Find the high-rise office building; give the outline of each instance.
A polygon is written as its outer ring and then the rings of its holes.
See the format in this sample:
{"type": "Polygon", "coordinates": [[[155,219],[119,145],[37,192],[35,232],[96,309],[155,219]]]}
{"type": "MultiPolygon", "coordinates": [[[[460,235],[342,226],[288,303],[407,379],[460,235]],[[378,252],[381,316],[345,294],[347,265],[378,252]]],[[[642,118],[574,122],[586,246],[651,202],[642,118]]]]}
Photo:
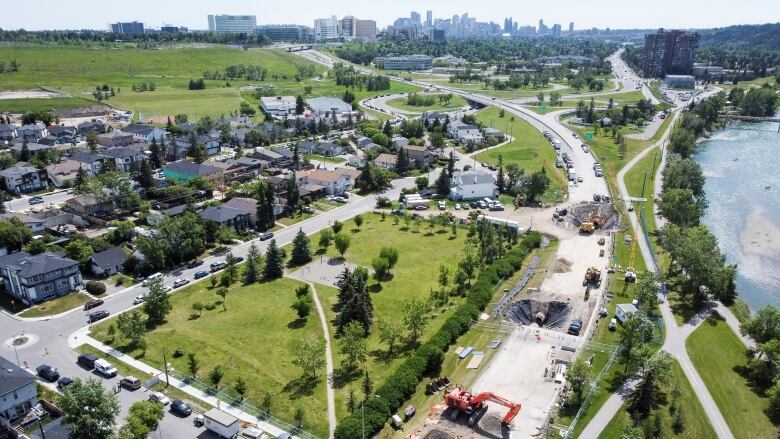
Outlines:
{"type": "Polygon", "coordinates": [[[552,35],[557,37],[561,35],[561,28],[562,28],[560,24],[554,24],[552,28],[552,35]]]}
{"type": "Polygon", "coordinates": [[[433,26],[433,14],[431,10],[428,10],[426,13],[426,26],[429,28],[433,26]]]}
{"type": "Polygon", "coordinates": [[[547,32],[547,26],[544,24],[543,19],[540,19],[538,25],[538,33],[541,34],[546,34],[547,32]]]}
{"type": "Polygon", "coordinates": [[[574,29],[574,22],[570,22],[569,25],[568,31],[569,33],[573,33],[574,29]]]}
{"type": "Polygon", "coordinates": [[[675,30],[667,31],[660,29],[654,34],[645,35],[645,44],[643,60],[643,70],[646,77],[661,77],[667,74],[688,75],[692,74],[695,51],[698,46],[699,34],[675,30]]]}
{"type": "Polygon", "coordinates": [[[354,16],[346,16],[341,19],[341,36],[348,38],[354,37],[356,33],[356,20],[354,16]]]}
{"type": "Polygon", "coordinates": [[[341,25],[340,21],[334,15],[329,18],[316,19],[314,22],[314,37],[315,41],[320,41],[333,40],[339,38],[341,25]]]}
{"type": "Polygon", "coordinates": [[[208,15],[209,31],[217,33],[253,33],[257,25],[256,20],[256,16],[252,15],[208,15]]]}
{"type": "Polygon", "coordinates": [[[513,20],[510,16],[509,18],[505,18],[504,23],[504,27],[503,29],[504,33],[509,33],[509,34],[513,33],[514,28],[513,24],[513,20]]]}
{"type": "Polygon", "coordinates": [[[145,30],[143,23],[136,21],[131,22],[121,22],[113,23],[110,25],[112,33],[119,34],[143,34],[145,30]]]}
{"type": "Polygon", "coordinates": [[[421,17],[419,13],[418,12],[412,11],[410,15],[411,26],[416,27],[420,27],[421,25],[421,17]]]}
{"type": "Polygon", "coordinates": [[[372,39],[376,38],[377,28],[376,21],[372,20],[365,20],[358,19],[356,22],[355,33],[354,37],[361,39],[372,39]]]}
{"type": "Polygon", "coordinates": [[[273,42],[306,42],[310,40],[311,36],[311,31],[309,27],[299,25],[285,24],[269,24],[267,25],[259,25],[256,29],[256,33],[265,36],[273,42]]]}

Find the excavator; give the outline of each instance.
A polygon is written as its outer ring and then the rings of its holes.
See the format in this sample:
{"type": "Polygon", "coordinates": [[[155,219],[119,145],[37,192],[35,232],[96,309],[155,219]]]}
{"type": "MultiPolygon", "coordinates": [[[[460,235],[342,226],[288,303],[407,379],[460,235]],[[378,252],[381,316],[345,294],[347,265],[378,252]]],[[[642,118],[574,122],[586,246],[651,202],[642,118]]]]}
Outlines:
{"type": "Polygon", "coordinates": [[[483,392],[476,395],[459,388],[456,388],[445,395],[445,404],[456,409],[452,418],[456,418],[460,412],[464,412],[470,415],[469,421],[469,425],[473,425],[476,420],[487,410],[487,406],[485,402],[493,402],[509,408],[509,412],[505,416],[502,421],[502,425],[508,426],[521,409],[521,404],[512,402],[502,397],[496,395],[490,392],[483,392]]]}

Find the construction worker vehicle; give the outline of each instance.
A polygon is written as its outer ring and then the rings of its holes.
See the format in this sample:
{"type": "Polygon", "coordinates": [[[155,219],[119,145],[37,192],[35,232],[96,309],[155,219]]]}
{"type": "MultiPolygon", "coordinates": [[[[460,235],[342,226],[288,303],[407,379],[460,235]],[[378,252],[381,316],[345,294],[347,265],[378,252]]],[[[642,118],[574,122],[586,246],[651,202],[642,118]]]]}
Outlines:
{"type": "Polygon", "coordinates": [[[587,286],[592,285],[596,287],[596,288],[600,287],[601,281],[601,272],[598,268],[591,266],[586,271],[583,282],[583,286],[587,286]]]}
{"type": "Polygon", "coordinates": [[[629,283],[633,283],[636,282],[637,278],[637,274],[634,268],[632,267],[626,267],[625,274],[625,282],[629,283]]]}
{"type": "Polygon", "coordinates": [[[502,420],[502,426],[508,426],[521,409],[521,404],[512,402],[502,397],[496,395],[490,392],[483,392],[476,395],[459,388],[456,388],[445,395],[445,404],[455,409],[452,415],[452,420],[456,419],[461,412],[465,413],[469,415],[469,425],[473,425],[485,412],[487,408],[486,402],[493,402],[508,408],[508,412],[502,420]]]}

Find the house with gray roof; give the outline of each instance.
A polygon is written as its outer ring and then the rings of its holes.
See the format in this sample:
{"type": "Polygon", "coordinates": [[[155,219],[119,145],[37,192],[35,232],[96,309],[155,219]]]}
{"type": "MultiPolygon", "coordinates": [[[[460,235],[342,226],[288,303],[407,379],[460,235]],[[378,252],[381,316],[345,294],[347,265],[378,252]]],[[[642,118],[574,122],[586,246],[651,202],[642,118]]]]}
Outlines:
{"type": "Polygon", "coordinates": [[[103,251],[95,254],[90,259],[91,272],[98,276],[108,276],[116,274],[120,272],[128,257],[122,248],[114,246],[103,251]]]}
{"type": "Polygon", "coordinates": [[[11,124],[0,124],[0,141],[5,141],[9,142],[14,140],[18,136],[17,127],[11,124]]]}
{"type": "Polygon", "coordinates": [[[221,226],[234,228],[237,231],[242,231],[247,229],[250,225],[250,214],[244,210],[223,205],[221,206],[213,207],[209,207],[198,213],[204,221],[215,223],[221,226]]]}
{"type": "Polygon", "coordinates": [[[253,228],[256,224],[256,220],[257,202],[255,199],[246,197],[234,197],[228,201],[223,204],[224,207],[228,207],[240,210],[249,214],[249,223],[253,228]]]}
{"type": "Polygon", "coordinates": [[[209,133],[196,136],[196,144],[203,144],[206,150],[207,155],[211,156],[219,154],[220,150],[221,142],[221,132],[217,130],[211,130],[209,133]]]}
{"type": "Polygon", "coordinates": [[[17,420],[24,418],[29,411],[38,404],[37,395],[36,377],[25,369],[3,357],[0,357],[0,432],[11,431],[13,426],[17,420]]]}
{"type": "Polygon", "coordinates": [[[67,258],[63,254],[47,252],[36,255],[31,255],[25,252],[18,252],[0,257],[0,277],[2,277],[6,293],[29,305],[67,294],[81,286],[83,282],[77,261],[67,258]]]}
{"type": "Polygon", "coordinates": [[[40,170],[28,163],[24,162],[18,162],[13,166],[0,171],[0,177],[2,177],[4,187],[7,192],[14,194],[19,194],[33,192],[44,189],[48,186],[48,180],[46,170],[40,170]]]}
{"type": "Polygon", "coordinates": [[[122,146],[120,147],[114,147],[103,150],[102,153],[106,158],[115,162],[116,169],[126,172],[140,168],[141,164],[146,159],[144,148],[133,146],[122,146]]]}
{"type": "Polygon", "coordinates": [[[136,142],[151,143],[153,139],[158,142],[162,139],[167,137],[168,133],[164,129],[150,125],[136,124],[131,124],[121,128],[120,132],[131,134],[136,142]]]}
{"type": "Polygon", "coordinates": [[[98,144],[108,147],[125,146],[131,145],[135,142],[135,138],[134,134],[130,133],[126,133],[121,131],[113,131],[105,133],[98,135],[98,144]]]}
{"type": "Polygon", "coordinates": [[[91,152],[87,150],[83,150],[72,155],[71,160],[78,162],[82,168],[88,175],[93,176],[99,174],[102,169],[106,157],[100,154],[91,152]]]}
{"type": "Polygon", "coordinates": [[[91,121],[84,122],[77,125],[78,132],[82,135],[86,136],[89,132],[93,132],[97,134],[105,133],[106,128],[105,123],[100,120],[93,120],[91,121]]]}
{"type": "Polygon", "coordinates": [[[456,172],[451,181],[450,199],[457,201],[466,200],[473,200],[485,198],[493,198],[497,193],[497,188],[494,182],[492,174],[481,171],[472,170],[468,171],[456,172]]]}
{"type": "Polygon", "coordinates": [[[18,138],[32,142],[35,142],[48,136],[48,131],[45,124],[38,122],[34,124],[23,125],[17,129],[18,138]]]}

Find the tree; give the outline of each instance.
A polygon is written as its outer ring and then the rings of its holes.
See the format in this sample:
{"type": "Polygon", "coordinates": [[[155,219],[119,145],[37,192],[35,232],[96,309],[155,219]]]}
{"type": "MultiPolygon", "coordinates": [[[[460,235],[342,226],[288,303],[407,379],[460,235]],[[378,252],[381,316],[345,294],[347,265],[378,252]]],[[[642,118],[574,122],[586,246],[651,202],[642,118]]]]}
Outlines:
{"type": "Polygon", "coordinates": [[[669,189],[663,191],[660,198],[657,202],[659,210],[659,214],[663,216],[671,223],[681,227],[689,227],[697,225],[700,219],[704,214],[708,203],[703,196],[695,197],[692,190],[688,189],[669,189]]]}
{"type": "Polygon", "coordinates": [[[397,248],[387,246],[383,246],[380,250],[380,257],[387,259],[389,265],[389,269],[394,268],[398,261],[399,257],[399,252],[397,248]]]}
{"type": "Polygon", "coordinates": [[[414,299],[409,299],[403,303],[403,321],[410,335],[410,339],[414,344],[418,341],[428,323],[429,313],[429,304],[423,299],[416,298],[414,299]]]}
{"type": "Polygon", "coordinates": [[[498,159],[498,170],[496,178],[496,183],[497,189],[500,194],[506,193],[506,180],[504,170],[502,155],[499,154],[498,159]]]}
{"type": "Polygon", "coordinates": [[[537,197],[543,194],[549,186],[550,180],[543,167],[539,172],[532,174],[524,188],[526,200],[530,202],[535,201],[537,197]]]}
{"type": "Polygon", "coordinates": [[[339,289],[338,299],[336,308],[340,311],[337,320],[339,333],[343,330],[349,322],[356,321],[362,324],[365,331],[368,332],[371,326],[373,317],[373,306],[370,294],[367,288],[368,272],[365,268],[357,267],[354,271],[350,271],[347,267],[339,276],[336,285],[339,289]]]}
{"type": "Polygon", "coordinates": [[[284,264],[282,251],[278,247],[275,239],[272,239],[266,251],[265,265],[263,275],[265,280],[271,281],[283,277],[283,264],[284,264]]]}
{"type": "Polygon", "coordinates": [[[149,287],[149,292],[147,293],[143,308],[148,317],[147,320],[147,325],[153,327],[165,322],[167,315],[171,312],[172,308],[169,295],[165,290],[161,280],[157,278],[149,287]]]}
{"type": "Polygon", "coordinates": [[[346,370],[354,370],[358,364],[362,364],[366,361],[368,346],[365,338],[366,332],[363,326],[358,321],[351,321],[343,328],[342,333],[338,341],[338,344],[341,356],[345,358],[344,362],[346,370]]]}
{"type": "Polygon", "coordinates": [[[295,310],[299,318],[303,319],[307,318],[311,311],[313,300],[311,295],[307,293],[299,297],[295,300],[291,306],[291,308],[295,310]]]}
{"type": "Polygon", "coordinates": [[[148,437],[149,433],[157,429],[159,422],[164,416],[164,409],[162,404],[153,401],[147,400],[145,401],[138,401],[132,404],[129,409],[128,420],[128,428],[134,438],[139,439],[144,439],[148,437]]]}
{"type": "Polygon", "coordinates": [[[296,341],[293,348],[294,350],[293,354],[294,356],[292,363],[303,370],[303,374],[308,376],[312,379],[316,379],[317,374],[317,370],[325,366],[326,362],[325,355],[325,341],[321,339],[307,339],[301,338],[296,341]]]}
{"type": "Polygon", "coordinates": [[[700,165],[695,161],[691,159],[686,159],[677,154],[671,154],[662,172],[663,190],[672,189],[687,189],[691,190],[694,196],[698,197],[704,195],[704,187],[705,179],[700,165]]]}
{"type": "Polygon", "coordinates": [[[581,358],[577,358],[574,362],[572,362],[567,372],[567,378],[571,386],[572,391],[576,399],[575,398],[577,407],[581,404],[584,391],[589,386],[589,380],[590,366],[586,361],[581,358]]]}
{"type": "Polygon", "coordinates": [[[32,231],[26,226],[16,217],[13,217],[8,220],[0,221],[0,248],[5,247],[11,250],[17,250],[21,249],[23,245],[31,241],[32,237],[32,231]]]}
{"type": "Polygon", "coordinates": [[[152,170],[147,160],[143,160],[141,164],[139,174],[138,181],[141,186],[146,189],[150,189],[154,187],[154,179],[153,175],[152,170]]]}
{"type": "Polygon", "coordinates": [[[247,392],[248,388],[248,387],[245,380],[244,380],[242,376],[239,376],[236,381],[234,385],[235,392],[239,394],[241,400],[243,401],[245,393],[247,392]]]}
{"type": "Polygon", "coordinates": [[[379,256],[374,258],[371,264],[374,271],[374,277],[377,282],[380,282],[387,278],[389,271],[389,261],[383,257],[379,256]]]}
{"type": "Polygon", "coordinates": [[[364,219],[362,215],[358,214],[353,218],[353,219],[357,229],[359,230],[363,223],[364,219]]]}
{"type": "Polygon", "coordinates": [[[620,354],[625,367],[625,372],[633,368],[636,364],[640,364],[649,354],[646,343],[652,334],[653,329],[652,324],[642,316],[635,314],[631,314],[625,319],[618,332],[619,343],[624,347],[620,354]]]}
{"type": "Polygon", "coordinates": [[[450,284],[450,268],[443,264],[439,266],[439,271],[438,282],[443,291],[450,284]]]}
{"type": "Polygon", "coordinates": [[[208,377],[210,382],[215,390],[218,390],[219,385],[221,381],[224,376],[224,371],[220,365],[217,365],[209,372],[208,377]]]}
{"type": "Polygon", "coordinates": [[[294,176],[287,180],[287,204],[290,209],[294,213],[298,210],[299,206],[300,196],[299,189],[294,176]]]}
{"type": "Polygon", "coordinates": [[[647,417],[651,411],[657,409],[663,400],[664,396],[661,386],[667,384],[671,376],[671,357],[666,351],[659,351],[640,366],[639,375],[639,381],[636,387],[631,393],[628,398],[629,411],[637,417],[642,419],[647,417]]]}
{"type": "Polygon", "coordinates": [[[346,404],[348,410],[350,414],[354,413],[355,410],[357,406],[357,403],[355,394],[354,390],[351,386],[348,393],[346,404]]]}
{"type": "Polygon", "coordinates": [[[749,319],[741,324],[741,332],[751,337],[756,343],[761,344],[766,343],[772,340],[780,340],[780,311],[771,304],[760,309],[749,319]]]}
{"type": "Polygon", "coordinates": [[[450,179],[451,177],[448,172],[446,168],[443,168],[439,174],[436,180],[435,185],[437,193],[444,196],[448,196],[450,192],[450,179]]]}
{"type": "Polygon", "coordinates": [[[189,352],[187,359],[188,370],[193,378],[195,378],[199,369],[199,361],[196,356],[195,352],[189,352]]]}
{"type": "Polygon", "coordinates": [[[656,306],[661,302],[658,298],[658,278],[652,273],[649,272],[640,276],[634,290],[634,296],[638,303],[638,307],[641,312],[648,317],[652,314],[656,306]]]}
{"type": "Polygon", "coordinates": [[[117,327],[121,335],[129,341],[129,345],[133,348],[136,347],[143,338],[146,333],[146,321],[141,312],[135,310],[131,312],[120,314],[117,318],[117,327]]]}
{"type": "Polygon", "coordinates": [[[372,395],[373,391],[373,384],[368,372],[368,370],[364,370],[364,378],[362,384],[362,388],[364,396],[364,399],[367,399],[372,395]]]}
{"type": "Polygon", "coordinates": [[[323,229],[320,233],[319,240],[318,244],[320,248],[325,249],[329,247],[330,243],[333,239],[333,232],[329,229],[323,229]]]}
{"type": "Polygon", "coordinates": [[[226,256],[225,261],[227,265],[225,272],[229,277],[226,287],[230,285],[237,278],[238,274],[237,260],[236,259],[232,252],[228,252],[226,256]]]}
{"type": "Polygon", "coordinates": [[[302,265],[311,261],[311,251],[310,240],[300,227],[294,239],[292,251],[291,262],[296,265],[302,265]]]}
{"type": "Polygon", "coordinates": [[[65,246],[64,253],[69,258],[78,261],[82,268],[89,267],[90,262],[90,258],[94,255],[94,251],[90,244],[85,239],[73,239],[65,246]]]}
{"type": "Polygon", "coordinates": [[[334,239],[334,243],[337,250],[341,256],[342,259],[344,259],[344,256],[349,247],[351,242],[351,238],[349,235],[342,233],[338,233],[334,239]]]}
{"type": "Polygon", "coordinates": [[[296,115],[302,115],[305,110],[305,103],[304,99],[302,95],[298,95],[296,98],[296,107],[295,111],[296,115]]]}
{"type": "Polygon", "coordinates": [[[259,269],[260,255],[256,246],[253,242],[249,248],[245,262],[244,277],[244,284],[251,284],[257,282],[259,279],[259,269]]]}
{"type": "Polygon", "coordinates": [[[98,140],[97,133],[93,131],[89,131],[87,134],[86,142],[87,140],[87,145],[91,152],[95,152],[97,148],[98,142],[98,140]]]}
{"type": "Polygon", "coordinates": [[[415,184],[419,192],[425,189],[429,186],[429,182],[428,178],[424,176],[420,176],[420,177],[415,178],[415,184]]]}
{"type": "Polygon", "coordinates": [[[93,379],[82,380],[77,378],[73,383],[64,388],[57,405],[63,412],[63,421],[68,430],[70,439],[106,439],[111,437],[115,424],[115,419],[120,410],[116,396],[108,392],[100,381],[93,379]]]}
{"type": "Polygon", "coordinates": [[[402,335],[402,327],[396,322],[392,320],[388,320],[380,320],[378,324],[379,335],[380,341],[388,345],[388,353],[392,355],[396,344],[402,335]]]}
{"type": "Polygon", "coordinates": [[[690,131],[686,129],[678,128],[672,134],[670,138],[669,145],[671,151],[678,154],[683,158],[690,158],[694,151],[696,146],[696,136],[690,131]]]}
{"type": "Polygon", "coordinates": [[[223,307],[223,311],[226,311],[226,296],[228,295],[229,291],[228,287],[224,286],[222,286],[217,290],[216,294],[222,298],[221,302],[222,302],[223,307]]]}
{"type": "Polygon", "coordinates": [[[537,95],[536,97],[537,97],[538,104],[539,106],[543,105],[545,97],[544,93],[540,91],[537,95]]]}

